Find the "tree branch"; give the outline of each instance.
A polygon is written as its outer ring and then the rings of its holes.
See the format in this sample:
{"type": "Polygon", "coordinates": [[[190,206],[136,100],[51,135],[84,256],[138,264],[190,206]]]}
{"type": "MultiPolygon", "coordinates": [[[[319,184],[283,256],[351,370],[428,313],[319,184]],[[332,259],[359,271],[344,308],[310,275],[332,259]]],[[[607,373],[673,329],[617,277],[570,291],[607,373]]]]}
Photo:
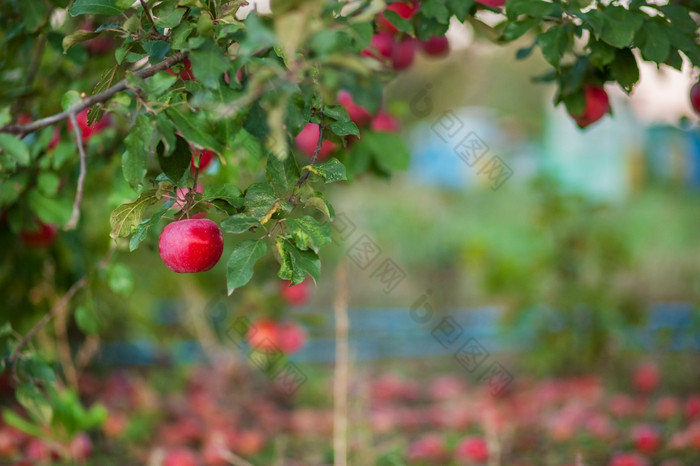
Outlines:
{"type": "Polygon", "coordinates": [[[52,308],[49,313],[45,314],[42,318],[16,345],[8,359],[8,363],[11,364],[18,358],[22,349],[51,319],[63,309],[77,292],[78,291],[87,284],[87,277],[84,276],[72,285],[70,289],[66,293],[52,308]]]}
{"type": "Polygon", "coordinates": [[[80,217],[80,207],[82,202],[85,178],[86,178],[86,157],[82,137],[82,131],[78,125],[76,117],[74,113],[70,113],[69,116],[71,123],[73,127],[80,158],[80,172],[77,185],[76,197],[75,198],[71,217],[69,221],[65,226],[64,230],[71,230],[76,228],[80,217]]]}
{"type": "MultiPolygon", "coordinates": [[[[98,103],[106,102],[117,93],[127,89],[128,82],[126,78],[109,88],[86,99],[64,111],[48,117],[40,119],[26,125],[11,124],[0,127],[0,133],[8,133],[17,135],[22,138],[30,133],[54,124],[65,119],[69,118],[71,114],[76,114],[98,103]]],[[[187,56],[187,52],[178,52],[159,63],[150,67],[136,71],[134,75],[146,79],[184,60],[187,56]]]]}

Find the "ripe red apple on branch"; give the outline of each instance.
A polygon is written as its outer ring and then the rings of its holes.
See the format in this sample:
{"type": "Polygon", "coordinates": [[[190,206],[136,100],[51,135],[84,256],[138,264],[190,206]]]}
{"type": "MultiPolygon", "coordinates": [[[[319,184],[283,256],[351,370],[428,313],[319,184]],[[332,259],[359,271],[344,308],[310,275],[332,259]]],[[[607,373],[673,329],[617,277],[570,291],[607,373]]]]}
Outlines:
{"type": "MultiPolygon", "coordinates": [[[[387,6],[386,10],[396,12],[402,19],[410,19],[418,10],[420,5],[418,1],[412,1],[406,2],[396,1],[391,3],[387,6]]],[[[394,34],[399,32],[397,28],[388,20],[383,12],[377,16],[377,26],[378,30],[394,34]]]]}
{"type": "Polygon", "coordinates": [[[215,159],[216,155],[213,151],[206,149],[198,149],[193,152],[191,163],[191,169],[194,170],[196,169],[196,162],[198,158],[198,165],[200,171],[205,171],[214,159],[215,159]]]}
{"type": "Polygon", "coordinates": [[[372,119],[371,128],[373,131],[398,133],[400,130],[400,125],[397,119],[388,113],[384,112],[381,112],[372,119]]]}
{"type": "Polygon", "coordinates": [[[186,219],[171,223],[166,226],[160,236],[159,243],[159,251],[161,258],[167,267],[178,273],[194,273],[209,270],[217,264],[223,252],[223,236],[217,224],[209,219],[186,219]]]}
{"type": "MultiPolygon", "coordinates": [[[[295,145],[304,153],[309,157],[312,157],[317,147],[320,136],[320,128],[318,124],[309,122],[295,138],[295,145]]],[[[318,154],[318,160],[323,160],[329,157],[332,152],[336,150],[336,144],[325,139],[318,154]]]]}
{"type": "Polygon", "coordinates": [[[291,306],[301,306],[307,302],[309,295],[309,285],[308,279],[296,285],[291,285],[291,281],[283,281],[280,285],[280,293],[287,304],[291,306]]]}
{"type": "Polygon", "coordinates": [[[49,246],[54,241],[58,231],[58,226],[51,224],[46,224],[42,222],[38,222],[37,228],[20,232],[20,238],[24,244],[34,247],[42,247],[49,246]]]}
{"type": "Polygon", "coordinates": [[[431,38],[426,41],[422,41],[421,44],[422,49],[427,55],[434,56],[446,56],[449,52],[449,44],[448,39],[444,36],[436,36],[431,38]]]}
{"type": "Polygon", "coordinates": [[[345,108],[351,120],[358,126],[363,126],[370,122],[372,115],[367,109],[355,103],[352,96],[349,91],[341,90],[338,94],[337,100],[339,104],[345,108]]]}
{"type": "Polygon", "coordinates": [[[603,87],[598,85],[584,85],[585,103],[585,109],[578,115],[570,114],[580,128],[584,128],[594,123],[603,117],[607,113],[610,111],[609,99],[607,94],[603,87]]]}
{"type": "MultiPolygon", "coordinates": [[[[97,134],[109,126],[110,122],[110,119],[108,115],[103,115],[101,119],[95,122],[91,125],[88,124],[88,108],[76,114],[76,120],[81,132],[83,142],[87,142],[93,134],[97,134]]],[[[73,131],[73,126],[70,120],[68,120],[68,126],[69,130],[73,131]]]]}

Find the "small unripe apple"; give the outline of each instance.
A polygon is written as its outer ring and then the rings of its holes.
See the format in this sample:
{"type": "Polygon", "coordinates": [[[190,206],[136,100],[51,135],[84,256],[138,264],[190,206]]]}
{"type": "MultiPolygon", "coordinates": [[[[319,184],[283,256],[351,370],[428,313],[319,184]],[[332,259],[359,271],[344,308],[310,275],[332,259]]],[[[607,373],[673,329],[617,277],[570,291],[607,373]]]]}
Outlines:
{"type": "Polygon", "coordinates": [[[372,131],[398,133],[400,130],[400,125],[398,121],[393,116],[385,112],[381,112],[372,120],[371,127],[372,131]]]}
{"type": "Polygon", "coordinates": [[[402,38],[399,42],[395,42],[392,53],[392,64],[394,69],[398,71],[409,68],[413,62],[415,54],[415,41],[410,37],[407,36],[402,38]]]}
{"type": "MultiPolygon", "coordinates": [[[[396,1],[391,3],[387,6],[386,10],[392,11],[398,14],[402,19],[410,19],[419,8],[419,3],[415,1],[404,2],[396,1]]],[[[383,12],[377,16],[377,26],[378,30],[394,34],[398,33],[397,28],[386,18],[383,12]]]]}
{"type": "Polygon", "coordinates": [[[692,86],[690,93],[690,98],[691,104],[696,113],[700,113],[700,81],[692,86]]]}
{"type": "Polygon", "coordinates": [[[394,36],[392,34],[384,32],[384,33],[373,34],[369,47],[362,51],[360,55],[378,59],[385,58],[390,58],[392,57],[395,40],[394,36]]]}
{"type": "Polygon", "coordinates": [[[186,219],[171,223],[166,226],[160,236],[159,243],[159,250],[161,258],[167,267],[178,273],[194,273],[209,270],[217,264],[223,252],[223,236],[217,224],[209,219],[186,219]]]}
{"type": "MultiPolygon", "coordinates": [[[[312,157],[317,147],[320,135],[320,129],[318,124],[309,122],[295,138],[295,145],[308,156],[312,157]]],[[[332,141],[324,140],[318,155],[318,159],[322,160],[328,158],[332,152],[336,149],[336,145],[332,141]]]]}
{"type": "Polygon", "coordinates": [[[20,237],[23,243],[29,246],[38,247],[44,247],[53,243],[58,231],[58,226],[51,224],[46,224],[42,222],[38,222],[38,229],[31,230],[27,230],[20,232],[20,237]]]}
{"type": "Polygon", "coordinates": [[[575,115],[571,114],[572,118],[574,119],[580,128],[584,128],[597,121],[609,112],[610,108],[608,96],[606,92],[602,86],[594,85],[584,85],[585,101],[585,109],[581,114],[575,115]]]}
{"type": "Polygon", "coordinates": [[[443,56],[449,54],[449,42],[445,36],[435,36],[426,41],[421,41],[421,47],[425,53],[431,56],[443,56]]]}
{"type": "Polygon", "coordinates": [[[498,8],[502,7],[506,4],[506,0],[475,0],[477,4],[478,3],[494,8],[498,8]]]}
{"type": "Polygon", "coordinates": [[[473,437],[467,437],[460,442],[455,449],[455,457],[459,460],[467,460],[478,463],[483,463],[487,461],[489,457],[486,441],[481,437],[471,436],[473,437]]]}
{"type": "Polygon", "coordinates": [[[291,281],[283,281],[280,285],[280,291],[282,296],[286,303],[292,306],[299,306],[304,304],[308,301],[309,289],[308,281],[306,280],[296,285],[291,285],[291,281]]]}
{"type": "Polygon", "coordinates": [[[163,462],[161,466],[199,466],[199,462],[195,453],[191,450],[187,448],[181,448],[172,450],[167,453],[163,462]]]}
{"type": "Polygon", "coordinates": [[[339,91],[337,99],[339,104],[344,107],[347,111],[351,120],[357,125],[360,126],[366,125],[371,120],[372,116],[367,109],[355,103],[351,94],[345,90],[339,91]]]}
{"type": "Polygon", "coordinates": [[[199,157],[199,170],[202,171],[206,170],[207,168],[215,158],[216,154],[212,151],[207,149],[201,150],[195,150],[192,156],[191,163],[191,169],[193,170],[196,168],[195,165],[196,158],[199,157]]]}

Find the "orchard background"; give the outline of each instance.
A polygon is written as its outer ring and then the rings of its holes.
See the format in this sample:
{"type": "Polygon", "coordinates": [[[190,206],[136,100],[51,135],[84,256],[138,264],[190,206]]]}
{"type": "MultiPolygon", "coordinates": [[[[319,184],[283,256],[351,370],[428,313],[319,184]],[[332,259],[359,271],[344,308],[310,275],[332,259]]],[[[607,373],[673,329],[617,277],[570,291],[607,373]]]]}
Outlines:
{"type": "Polygon", "coordinates": [[[0,5],[0,285],[2,295],[0,464],[309,465],[319,464],[687,465],[700,464],[700,381],[698,352],[700,132],[698,1],[405,0],[401,1],[7,0],[0,5]]]}

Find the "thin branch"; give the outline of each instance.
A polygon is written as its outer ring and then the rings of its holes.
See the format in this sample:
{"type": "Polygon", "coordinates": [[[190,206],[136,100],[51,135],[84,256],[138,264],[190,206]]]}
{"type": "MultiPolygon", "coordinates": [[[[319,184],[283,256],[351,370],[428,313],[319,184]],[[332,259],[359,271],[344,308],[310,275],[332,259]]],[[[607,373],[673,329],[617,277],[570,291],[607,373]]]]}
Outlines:
{"type": "Polygon", "coordinates": [[[52,308],[49,313],[45,314],[39,322],[19,341],[8,359],[8,363],[11,364],[18,358],[22,349],[56,314],[64,308],[78,291],[87,284],[87,277],[84,276],[72,285],[70,289],[66,293],[52,308]]]}
{"type": "MultiPolygon", "coordinates": [[[[310,162],[309,165],[314,165],[316,162],[324,141],[323,136],[324,128],[323,115],[324,117],[322,105],[319,112],[320,119],[319,130],[319,136],[318,141],[310,162]]],[[[309,177],[311,172],[307,169],[297,182],[295,187],[300,187],[309,177]]]]}
{"type": "Polygon", "coordinates": [[[84,184],[86,176],[86,157],[82,137],[82,131],[78,125],[76,117],[74,113],[68,114],[73,127],[80,158],[80,171],[77,185],[77,189],[72,211],[72,215],[64,230],[71,230],[76,228],[80,218],[80,209],[83,196],[84,184]]]}
{"type": "MultiPolygon", "coordinates": [[[[86,99],[64,111],[42,119],[40,119],[26,125],[11,124],[0,127],[0,133],[8,133],[17,135],[23,137],[30,133],[51,125],[68,118],[72,114],[76,114],[96,104],[105,102],[119,92],[127,90],[129,81],[125,78],[113,86],[101,92],[86,99]]],[[[147,68],[136,71],[133,75],[146,79],[184,60],[187,56],[187,52],[178,52],[157,64],[147,68]]]]}
{"type": "Polygon", "coordinates": [[[152,32],[151,35],[157,40],[168,40],[168,37],[160,33],[157,29],[152,16],[144,0],[139,0],[142,7],[152,28],[152,32]]]}
{"type": "Polygon", "coordinates": [[[334,374],[334,387],[333,442],[334,466],[346,466],[347,464],[348,396],[349,370],[349,356],[348,333],[349,326],[348,311],[348,284],[346,263],[342,260],[336,271],[335,283],[336,287],[334,306],[336,348],[335,357],[336,355],[334,374]]]}

